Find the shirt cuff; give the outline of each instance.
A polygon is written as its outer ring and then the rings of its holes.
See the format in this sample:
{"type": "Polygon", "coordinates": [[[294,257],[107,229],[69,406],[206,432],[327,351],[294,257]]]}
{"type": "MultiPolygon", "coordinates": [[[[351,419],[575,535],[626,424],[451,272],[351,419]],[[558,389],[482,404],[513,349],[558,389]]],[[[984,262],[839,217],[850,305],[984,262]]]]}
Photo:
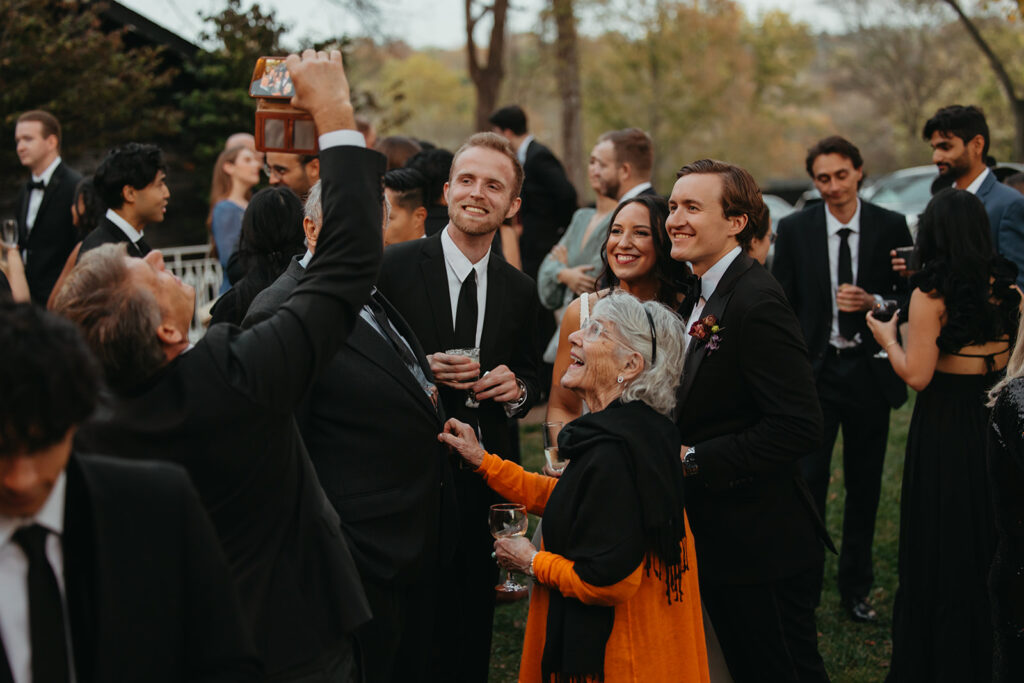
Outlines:
{"type": "Polygon", "coordinates": [[[364,135],[357,130],[347,129],[339,129],[341,130],[330,131],[319,136],[319,149],[322,150],[333,147],[342,146],[347,146],[366,147],[365,139],[364,135]]]}

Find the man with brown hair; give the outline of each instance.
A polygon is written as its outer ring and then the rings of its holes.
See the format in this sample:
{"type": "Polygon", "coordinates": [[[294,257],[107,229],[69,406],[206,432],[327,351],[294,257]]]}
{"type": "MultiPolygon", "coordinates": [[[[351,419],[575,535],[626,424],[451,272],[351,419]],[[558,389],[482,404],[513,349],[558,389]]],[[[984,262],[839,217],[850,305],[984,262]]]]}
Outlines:
{"type": "Polygon", "coordinates": [[[822,420],[811,370],[799,326],[778,282],[743,251],[768,213],[756,183],[747,170],[707,158],[682,167],[670,197],[666,227],[672,242],[672,258],[690,264],[694,277],[680,311],[689,328],[687,354],[677,404],[677,423],[682,438],[687,510],[699,557],[702,599],[735,683],[755,681],[828,681],[817,646],[815,578],[823,562],[822,539],[831,545],[796,463],[820,443],[822,420]]]}
{"type": "Polygon", "coordinates": [[[651,183],[654,157],[653,142],[649,134],[638,128],[628,128],[619,130],[608,131],[600,136],[591,156],[591,167],[601,181],[601,195],[618,198],[620,203],[640,194],[657,194],[651,183]]]}
{"type": "Polygon", "coordinates": [[[61,143],[61,129],[58,120],[48,112],[34,109],[19,116],[15,130],[16,148],[20,163],[31,171],[32,178],[19,191],[18,202],[19,244],[25,261],[25,273],[32,299],[37,304],[44,306],[68,257],[79,238],[71,216],[71,207],[81,175],[64,163],[60,155],[61,143]]]}
{"type": "MultiPolygon", "coordinates": [[[[513,150],[503,138],[493,133],[479,133],[470,137],[455,155],[444,191],[450,220],[445,228],[430,237],[388,247],[377,286],[406,320],[421,343],[439,391],[445,414],[475,426],[488,451],[515,460],[510,434],[510,418],[524,416],[538,396],[537,361],[533,340],[538,303],[534,281],[490,252],[494,234],[504,220],[517,212],[524,172],[513,150]],[[447,350],[479,348],[479,362],[447,350]],[[466,406],[469,391],[474,392],[478,407],[466,406]]],[[[460,524],[453,568],[440,577],[439,588],[446,601],[439,628],[446,636],[436,680],[482,683],[487,680],[497,567],[491,558],[492,542],[487,522],[488,507],[498,499],[476,474],[466,469],[454,472],[460,524]]]]}

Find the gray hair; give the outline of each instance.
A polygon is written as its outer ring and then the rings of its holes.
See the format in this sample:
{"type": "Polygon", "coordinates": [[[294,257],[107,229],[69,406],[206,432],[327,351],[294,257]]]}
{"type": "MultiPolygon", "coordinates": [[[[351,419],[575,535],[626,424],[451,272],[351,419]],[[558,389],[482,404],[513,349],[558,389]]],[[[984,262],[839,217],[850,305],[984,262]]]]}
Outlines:
{"type": "Polygon", "coordinates": [[[321,196],[321,181],[318,180],[310,189],[305,202],[304,209],[304,214],[307,218],[311,219],[316,226],[322,227],[323,212],[321,196]]]}
{"type": "Polygon", "coordinates": [[[638,376],[626,386],[621,396],[624,402],[640,400],[662,415],[670,416],[676,405],[676,391],[681,381],[685,350],[685,323],[675,312],[663,304],[653,301],[642,302],[634,296],[620,290],[615,290],[598,301],[592,311],[592,317],[612,323],[628,348],[640,354],[644,360],[644,368],[638,376]],[[656,339],[656,358],[652,359],[653,349],[651,327],[653,321],[656,339]]]}

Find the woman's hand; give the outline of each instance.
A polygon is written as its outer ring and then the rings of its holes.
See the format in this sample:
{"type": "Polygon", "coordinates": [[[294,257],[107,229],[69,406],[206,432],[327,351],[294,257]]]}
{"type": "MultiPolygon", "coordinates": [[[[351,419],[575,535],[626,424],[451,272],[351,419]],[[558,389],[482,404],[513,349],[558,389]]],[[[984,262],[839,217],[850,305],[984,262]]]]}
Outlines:
{"type": "Polygon", "coordinates": [[[900,312],[898,309],[888,322],[882,322],[873,316],[871,312],[866,313],[866,322],[876,341],[882,348],[883,350],[898,342],[897,333],[900,312]]]}
{"type": "Polygon", "coordinates": [[[452,417],[445,423],[444,432],[438,435],[438,439],[459,454],[464,460],[475,468],[481,466],[485,452],[479,444],[475,431],[471,426],[452,417]]]}
{"type": "Polygon", "coordinates": [[[524,536],[499,538],[495,542],[495,555],[499,565],[506,569],[520,573],[532,575],[531,568],[532,560],[538,551],[524,536]]]}
{"type": "Polygon", "coordinates": [[[560,283],[564,284],[574,293],[578,295],[587,292],[593,292],[596,288],[596,279],[586,274],[595,268],[590,265],[579,265],[579,266],[563,268],[557,275],[556,278],[560,283]]]}
{"type": "Polygon", "coordinates": [[[568,255],[567,248],[562,244],[555,244],[552,248],[549,254],[554,260],[560,263],[564,266],[568,266],[568,255]]]}

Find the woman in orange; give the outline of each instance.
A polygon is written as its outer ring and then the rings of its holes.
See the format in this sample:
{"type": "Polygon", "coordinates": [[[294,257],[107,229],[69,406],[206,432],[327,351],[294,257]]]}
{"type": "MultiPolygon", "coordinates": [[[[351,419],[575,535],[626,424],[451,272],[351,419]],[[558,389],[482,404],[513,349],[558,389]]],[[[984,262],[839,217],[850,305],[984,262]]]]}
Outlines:
{"type": "Polygon", "coordinates": [[[617,291],[599,300],[581,329],[569,336],[571,362],[561,384],[582,396],[592,412],[571,422],[559,433],[559,451],[570,460],[560,479],[529,473],[516,464],[484,452],[470,427],[452,418],[439,438],[454,448],[504,499],[525,504],[530,512],[545,516],[541,551],[523,537],[498,539],[495,556],[503,567],[535,577],[519,677],[522,682],[643,681],[704,682],[708,676],[695,553],[683,511],[684,495],[678,432],[669,418],[682,371],[684,323],[666,306],[617,291]]]}

